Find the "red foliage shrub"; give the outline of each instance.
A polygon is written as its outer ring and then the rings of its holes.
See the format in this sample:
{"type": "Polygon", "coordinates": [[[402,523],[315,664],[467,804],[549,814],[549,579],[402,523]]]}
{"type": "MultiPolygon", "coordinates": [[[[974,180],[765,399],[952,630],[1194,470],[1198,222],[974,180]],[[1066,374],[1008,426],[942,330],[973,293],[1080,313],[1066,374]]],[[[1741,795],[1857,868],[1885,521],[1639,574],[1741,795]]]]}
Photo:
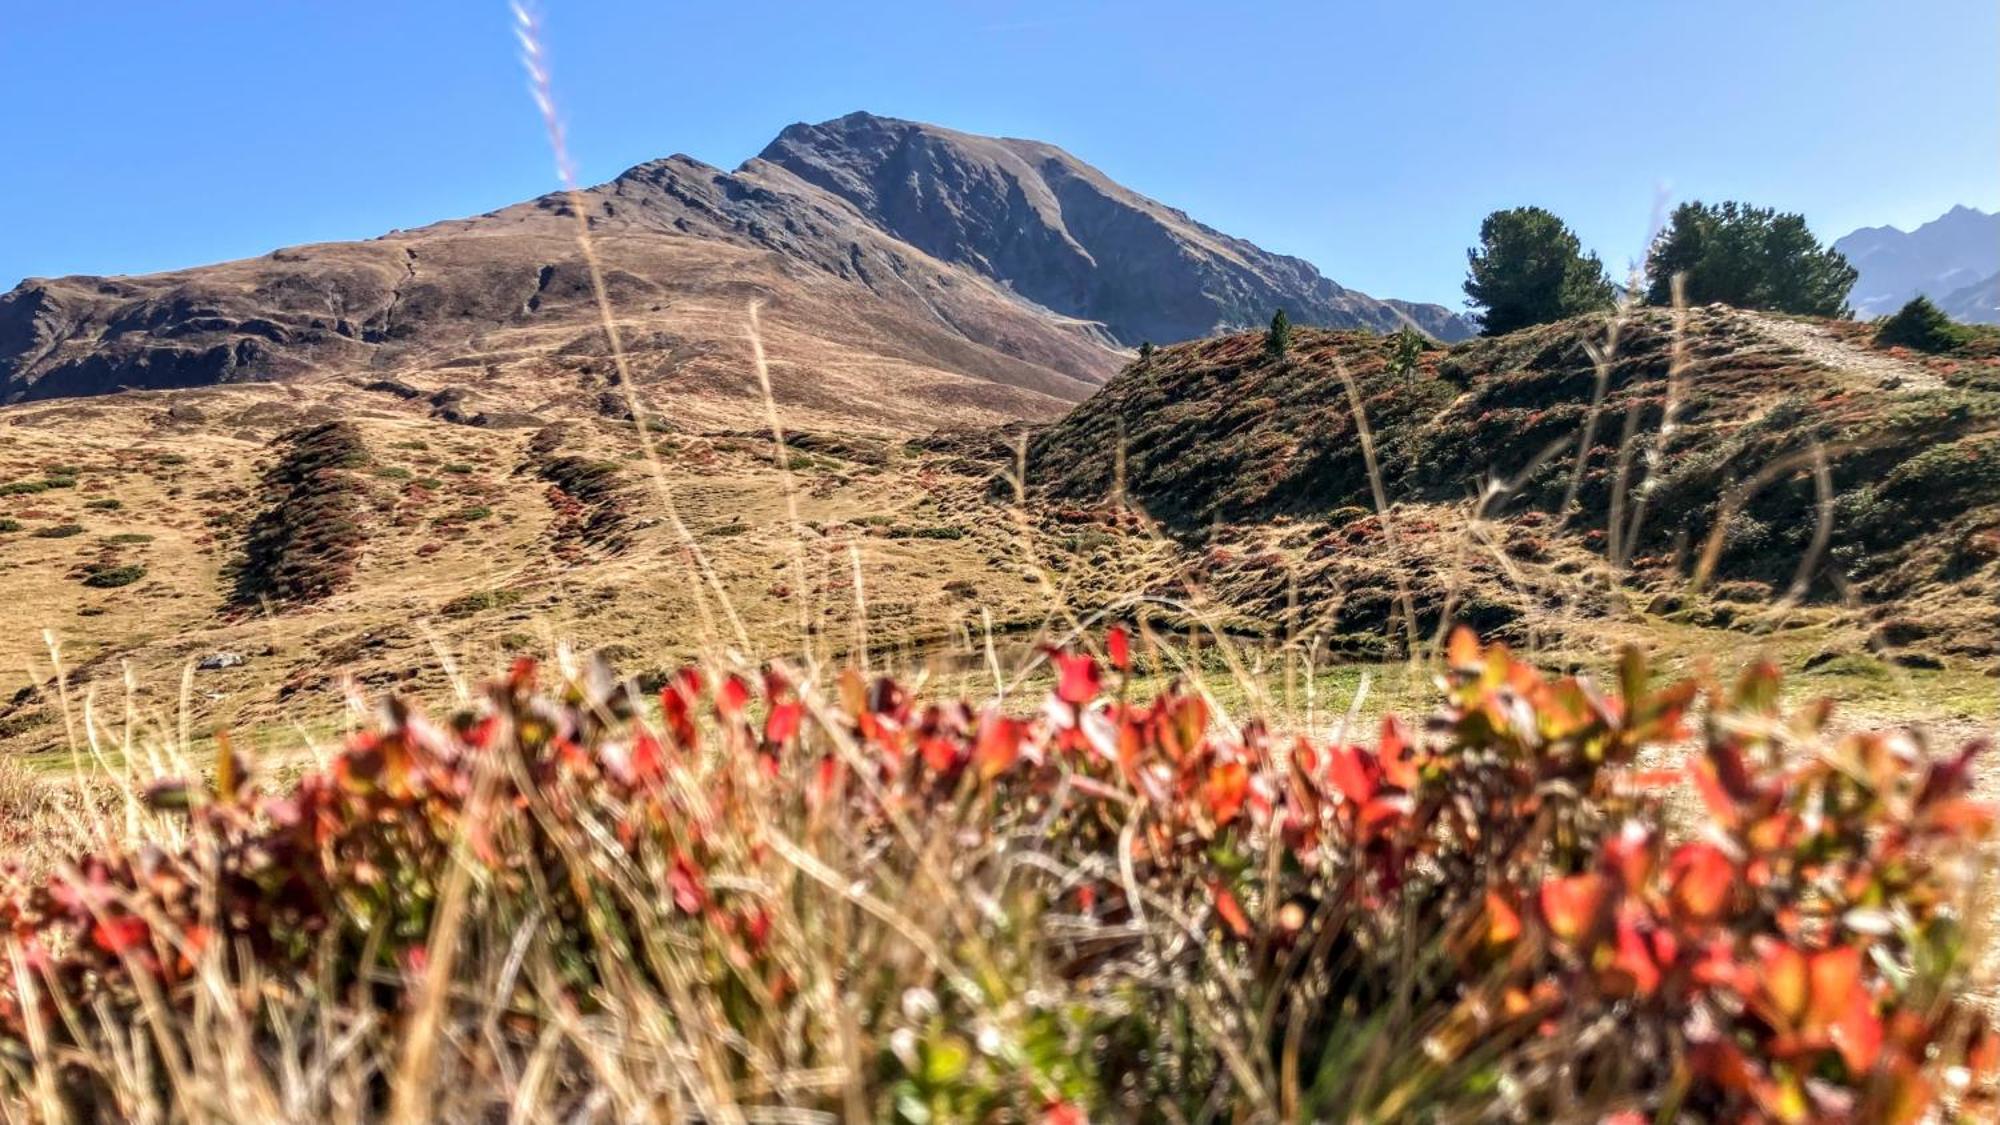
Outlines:
{"type": "MultiPolygon", "coordinates": [[[[776,669],[760,678],[684,670],[660,692],[658,724],[639,719],[631,693],[599,673],[545,697],[527,661],[491,691],[487,707],[437,726],[403,707],[290,792],[261,794],[226,754],[212,787],[161,786],[153,802],[189,808],[195,846],[83,858],[69,875],[3,888],[0,921],[30,972],[0,982],[0,1045],[23,1045],[67,1010],[196,1004],[193,974],[205,958],[269,976],[315,969],[336,984],[420,977],[453,849],[471,858],[495,903],[537,892],[534,924],[555,936],[569,1006],[588,1005],[614,978],[701,983],[746,1042],[808,1002],[759,886],[781,832],[805,841],[828,822],[872,840],[873,864],[919,870],[942,841],[982,857],[1026,848],[1045,860],[1031,900],[977,863],[966,893],[1067,983],[1054,999],[982,970],[989,1001],[1016,1013],[1025,1047],[971,1057],[952,1029],[983,1017],[958,990],[939,994],[919,1042],[887,1036],[876,1065],[881,1103],[952,1117],[1079,1113],[1232,1104],[1314,1119],[1399,1118],[1456,1110],[1518,1120],[1637,1113],[1638,1119],[1912,1121],[1934,1112],[1980,1113],[1997,1042],[1965,995],[1970,970],[1961,907],[1993,810],[1968,798],[1974,749],[1931,760],[1900,734],[1824,739],[1825,707],[1781,713],[1774,670],[1758,666],[1729,691],[1707,689],[1700,748],[1685,769],[1641,769],[1641,750],[1683,738],[1705,690],[1694,682],[1656,688],[1636,653],[1624,658],[1615,696],[1574,678],[1554,680],[1461,632],[1448,653],[1445,707],[1423,731],[1389,718],[1372,746],[1281,737],[1256,722],[1221,735],[1204,696],[1176,688],[1142,704],[1123,691],[1134,645],[1121,629],[1107,638],[1111,670],[1082,654],[1049,652],[1054,686],[1037,714],[920,700],[894,681],[844,674],[830,703],[776,669]],[[677,970],[637,957],[631,935],[663,928],[703,951],[677,970]],[[1699,794],[1704,820],[1675,832],[1662,809],[1666,790],[1685,778],[1699,794]]],[[[904,996],[918,981],[855,983],[904,996]]]]}

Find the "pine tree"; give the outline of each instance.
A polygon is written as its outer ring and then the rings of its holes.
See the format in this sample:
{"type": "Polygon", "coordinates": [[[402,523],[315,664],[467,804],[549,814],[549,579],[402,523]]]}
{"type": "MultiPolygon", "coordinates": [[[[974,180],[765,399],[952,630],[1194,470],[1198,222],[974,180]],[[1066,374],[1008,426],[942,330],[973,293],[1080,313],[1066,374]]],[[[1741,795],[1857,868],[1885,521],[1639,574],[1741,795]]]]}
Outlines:
{"type": "Polygon", "coordinates": [[[1391,373],[1407,382],[1413,377],[1427,343],[1423,334],[1411,326],[1406,324],[1389,338],[1389,368],[1391,373]]]}
{"type": "Polygon", "coordinates": [[[1472,305],[1481,310],[1483,333],[1492,336],[1609,307],[1615,292],[1596,255],[1583,253],[1580,241],[1553,213],[1536,206],[1493,212],[1481,223],[1479,247],[1468,251],[1469,276],[1463,287],[1472,305]]]}
{"type": "Polygon", "coordinates": [[[1849,316],[1846,300],[1858,274],[1841,253],[1820,244],[1807,227],[1803,216],[1731,201],[1713,206],[1691,201],[1676,208],[1666,229],[1656,239],[1647,256],[1648,303],[1671,304],[1673,277],[1683,275],[1686,301],[1695,305],[1718,302],[1741,308],[1830,317],[1849,316]]]}
{"type": "Polygon", "coordinates": [[[1281,307],[1275,314],[1271,321],[1265,339],[1265,351],[1272,359],[1282,359],[1290,348],[1291,324],[1285,312],[1281,307]]]}

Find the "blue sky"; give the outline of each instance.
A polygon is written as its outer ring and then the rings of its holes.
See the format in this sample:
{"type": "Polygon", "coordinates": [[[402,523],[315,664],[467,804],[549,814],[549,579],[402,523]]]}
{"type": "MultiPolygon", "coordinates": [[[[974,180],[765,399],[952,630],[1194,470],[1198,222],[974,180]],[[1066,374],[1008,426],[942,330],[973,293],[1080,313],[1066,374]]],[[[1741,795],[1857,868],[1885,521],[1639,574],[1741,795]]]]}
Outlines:
{"type": "MultiPolygon", "coordinates": [[[[1641,250],[1654,215],[1669,200],[1739,198],[1803,212],[1823,238],[1882,222],[1910,227],[1958,203],[2000,207],[2000,5],[1990,0],[1735,0],[1415,3],[1273,0],[1260,4],[1062,0],[1029,3],[548,0],[544,8],[557,91],[581,179],[600,182],[645,159],[680,151],[727,168],[754,154],[784,124],[863,110],[1057,143],[1127,184],[1374,294],[1460,304],[1465,249],[1488,210],[1531,202],[1555,209],[1618,271],[1641,250]]],[[[298,242],[358,237],[490,209],[552,188],[554,169],[525,85],[505,0],[77,0],[52,4],[9,1],[1,11],[0,289],[24,275],[144,272],[250,255],[298,242]]]]}

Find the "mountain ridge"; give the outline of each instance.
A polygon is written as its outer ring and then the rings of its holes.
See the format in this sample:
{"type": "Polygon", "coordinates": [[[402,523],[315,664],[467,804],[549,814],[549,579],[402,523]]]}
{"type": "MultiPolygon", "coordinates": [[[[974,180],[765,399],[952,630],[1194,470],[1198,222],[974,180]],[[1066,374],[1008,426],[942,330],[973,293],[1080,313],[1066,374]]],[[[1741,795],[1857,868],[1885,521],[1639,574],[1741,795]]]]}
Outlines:
{"type": "MultiPolygon", "coordinates": [[[[393,371],[473,361],[504,337],[512,355],[528,343],[606,353],[575,240],[576,206],[596,236],[614,307],[634,338],[664,335],[711,356],[736,349],[742,326],[718,321],[714,302],[759,300],[815,343],[805,360],[901,365],[918,398],[946,404],[977,398],[987,416],[1050,416],[1117,370],[1125,347],[1184,329],[1192,336],[1263,317],[1283,305],[1298,322],[1388,328],[1410,321],[1439,336],[1462,336],[1464,323],[1440,307],[1376,301],[1330,282],[1304,261],[1270,254],[1123,188],[1051,144],[986,138],[891,119],[849,116],[821,126],[791,126],[761,154],[730,172],[681,154],[643,162],[605,183],[362,240],[287,247],[253,258],[140,276],[30,278],[0,297],[0,402],[257,380],[393,371]],[[998,195],[931,178],[926,186],[991,208],[962,216],[985,240],[940,238],[889,217],[851,182],[828,186],[829,151],[781,152],[786,137],[843,123],[858,146],[869,128],[894,134],[919,130],[945,164],[991,186],[994,153],[1034,155],[1070,194],[1067,212],[1040,175],[1015,179],[998,195]],[[1105,319],[1156,302],[1170,311],[1155,323],[1105,319]],[[1143,254],[1115,246],[1119,236],[1149,238],[1143,254]],[[1058,293],[1048,279],[1068,278],[1078,292],[1058,293]],[[1138,264],[1094,274],[1103,260],[1138,264]],[[1082,224],[1077,208],[1095,206],[1095,222],[1082,224]]],[[[643,373],[672,381],[676,367],[641,356],[643,373]]],[[[876,157],[858,151],[844,162],[865,170],[876,157]]]]}
{"type": "Polygon", "coordinates": [[[1846,256],[1859,274],[1849,300],[1857,316],[1867,318],[1888,315],[1919,294],[1932,299],[1957,320],[1974,323],[2000,323],[2000,310],[1979,295],[2000,286],[2000,215],[1961,204],[1907,232],[1891,225],[1860,228],[1835,241],[1833,248],[1846,256]]]}
{"type": "Polygon", "coordinates": [[[1471,336],[1471,324],[1441,306],[1376,299],[1332,282],[1304,259],[1270,252],[1194,220],[1186,212],[1132,191],[1054,144],[1017,138],[986,138],[928,124],[858,112],[818,124],[791,124],[744,168],[774,164],[846,200],[878,225],[946,261],[972,262],[1048,308],[1104,323],[1122,343],[1176,342],[1261,323],[1281,305],[1296,322],[1333,327],[1392,329],[1408,322],[1447,342],[1471,336]],[[1018,220],[1005,228],[975,222],[1003,206],[1018,220]],[[1179,274],[1160,268],[1173,251],[1181,257],[1179,274]]]}

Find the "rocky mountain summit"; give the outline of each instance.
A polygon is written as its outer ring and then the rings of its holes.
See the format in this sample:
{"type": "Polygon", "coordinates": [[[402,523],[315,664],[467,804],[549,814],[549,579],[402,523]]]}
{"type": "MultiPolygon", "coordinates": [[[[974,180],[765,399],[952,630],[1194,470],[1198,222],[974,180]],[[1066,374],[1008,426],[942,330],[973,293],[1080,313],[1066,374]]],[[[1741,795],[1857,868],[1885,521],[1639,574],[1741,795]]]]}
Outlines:
{"type": "Polygon", "coordinates": [[[365,241],[289,247],[258,258],[139,277],[29,279],[0,298],[0,402],[240,382],[489,365],[538,354],[602,358],[608,351],[576,237],[579,218],[595,235],[611,301],[637,371],[655,385],[743,388],[741,308],[754,299],[795,347],[786,393],[812,395],[812,375],[838,370],[864,389],[875,371],[893,375],[880,390],[914,412],[945,405],[991,416],[1048,416],[1083,396],[1120,366],[1123,348],[1260,322],[1282,306],[1300,323],[1387,329],[1409,322],[1444,340],[1468,335],[1466,322],[1441,307],[1376,300],[1333,283],[1303,261],[1271,254],[1121,187],[1061,150],[1035,142],[986,138],[856,113],[818,126],[794,125],[734,173],[680,155],[640,165],[603,185],[365,241]]]}
{"type": "Polygon", "coordinates": [[[1060,148],[1037,141],[974,136],[923,124],[857,113],[818,125],[796,124],[784,130],[745,171],[777,166],[847,202],[871,223],[941,260],[966,265],[1058,313],[1103,323],[1121,343],[1174,342],[1263,323],[1281,306],[1300,324],[1392,330],[1407,321],[1447,342],[1471,335],[1471,325],[1441,306],[1379,300],[1335,284],[1302,259],[1277,255],[1199,223],[1185,213],[1129,190],[1060,148]]]}

